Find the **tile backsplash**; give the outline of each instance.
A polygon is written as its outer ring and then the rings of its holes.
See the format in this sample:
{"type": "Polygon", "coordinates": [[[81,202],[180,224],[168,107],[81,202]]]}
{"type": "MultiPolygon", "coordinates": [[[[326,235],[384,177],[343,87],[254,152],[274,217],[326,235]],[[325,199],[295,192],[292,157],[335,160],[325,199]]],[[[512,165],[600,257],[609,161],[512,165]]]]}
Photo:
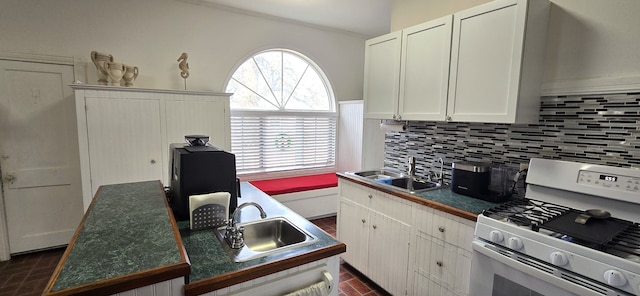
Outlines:
{"type": "Polygon", "coordinates": [[[431,171],[439,171],[438,158],[443,158],[445,179],[450,181],[451,163],[455,161],[482,161],[506,165],[518,168],[520,163],[528,163],[530,158],[547,158],[623,167],[633,167],[640,168],[640,93],[601,95],[542,97],[539,124],[510,124],[409,121],[407,132],[385,132],[385,166],[408,170],[407,160],[410,155],[416,157],[416,174],[424,177],[431,171]]]}

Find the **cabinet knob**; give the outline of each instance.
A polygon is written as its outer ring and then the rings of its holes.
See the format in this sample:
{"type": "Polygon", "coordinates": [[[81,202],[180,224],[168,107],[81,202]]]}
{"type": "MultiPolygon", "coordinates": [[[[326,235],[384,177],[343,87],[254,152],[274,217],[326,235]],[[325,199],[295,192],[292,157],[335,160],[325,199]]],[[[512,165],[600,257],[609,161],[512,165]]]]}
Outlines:
{"type": "Polygon", "coordinates": [[[364,223],[367,221],[364,219],[362,219],[361,222],[364,223]]]}
{"type": "Polygon", "coordinates": [[[371,199],[374,197],[372,196],[374,195],[370,194],[367,196],[371,199]]]}
{"type": "Polygon", "coordinates": [[[438,228],[439,232],[443,232],[441,233],[445,232],[445,228],[442,226],[441,226],[438,228]]]}
{"type": "Polygon", "coordinates": [[[443,262],[442,261],[438,261],[436,262],[437,266],[442,267],[443,266],[443,262]]]}
{"type": "Polygon", "coordinates": [[[445,120],[448,121],[452,121],[452,117],[450,116],[446,116],[445,120]]]}
{"type": "Polygon", "coordinates": [[[377,226],[375,225],[371,226],[374,228],[372,229],[377,229],[377,226]]]}
{"type": "Polygon", "coordinates": [[[401,119],[401,115],[397,115],[397,119],[400,120],[401,119]]]}
{"type": "Polygon", "coordinates": [[[156,162],[153,158],[150,162],[151,164],[155,164],[156,162]]]}
{"type": "Polygon", "coordinates": [[[6,182],[12,183],[15,179],[16,179],[14,175],[10,174],[7,174],[5,177],[6,182]]]}
{"type": "Polygon", "coordinates": [[[392,119],[396,119],[396,115],[394,113],[392,116],[392,119]]]}

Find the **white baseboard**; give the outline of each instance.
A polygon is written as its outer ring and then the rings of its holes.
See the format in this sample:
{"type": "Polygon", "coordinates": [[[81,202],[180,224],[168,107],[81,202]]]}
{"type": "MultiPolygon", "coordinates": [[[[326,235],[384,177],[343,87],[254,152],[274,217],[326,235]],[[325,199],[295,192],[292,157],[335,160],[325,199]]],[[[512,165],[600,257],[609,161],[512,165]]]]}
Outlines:
{"type": "Polygon", "coordinates": [[[276,195],[270,196],[275,199],[303,217],[307,219],[312,219],[335,215],[337,213],[338,201],[338,187],[330,187],[332,188],[327,188],[276,195]]]}

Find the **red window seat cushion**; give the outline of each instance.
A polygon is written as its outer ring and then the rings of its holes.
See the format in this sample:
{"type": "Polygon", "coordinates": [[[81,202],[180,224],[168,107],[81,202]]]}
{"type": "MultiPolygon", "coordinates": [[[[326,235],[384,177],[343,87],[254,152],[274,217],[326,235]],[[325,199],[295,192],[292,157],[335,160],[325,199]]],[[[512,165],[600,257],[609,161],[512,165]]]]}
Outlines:
{"type": "Polygon", "coordinates": [[[337,187],[338,179],[335,173],[326,173],[328,174],[323,174],[303,176],[265,180],[249,181],[252,185],[269,195],[274,195],[319,189],[337,187]]]}

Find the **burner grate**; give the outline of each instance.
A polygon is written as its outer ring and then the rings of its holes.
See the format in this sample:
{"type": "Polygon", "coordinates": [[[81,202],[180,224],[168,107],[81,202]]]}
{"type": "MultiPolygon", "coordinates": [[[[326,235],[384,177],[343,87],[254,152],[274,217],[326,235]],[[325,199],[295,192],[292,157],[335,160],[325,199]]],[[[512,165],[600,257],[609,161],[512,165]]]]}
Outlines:
{"type": "Polygon", "coordinates": [[[501,221],[506,221],[521,226],[529,227],[533,230],[538,231],[538,226],[544,223],[571,210],[571,208],[561,206],[541,201],[523,198],[521,199],[515,199],[504,203],[500,205],[482,212],[482,215],[501,221]]]}
{"type": "Polygon", "coordinates": [[[617,235],[610,241],[605,246],[610,249],[609,252],[617,256],[636,261],[640,261],[640,226],[637,222],[624,230],[617,235]]]}

